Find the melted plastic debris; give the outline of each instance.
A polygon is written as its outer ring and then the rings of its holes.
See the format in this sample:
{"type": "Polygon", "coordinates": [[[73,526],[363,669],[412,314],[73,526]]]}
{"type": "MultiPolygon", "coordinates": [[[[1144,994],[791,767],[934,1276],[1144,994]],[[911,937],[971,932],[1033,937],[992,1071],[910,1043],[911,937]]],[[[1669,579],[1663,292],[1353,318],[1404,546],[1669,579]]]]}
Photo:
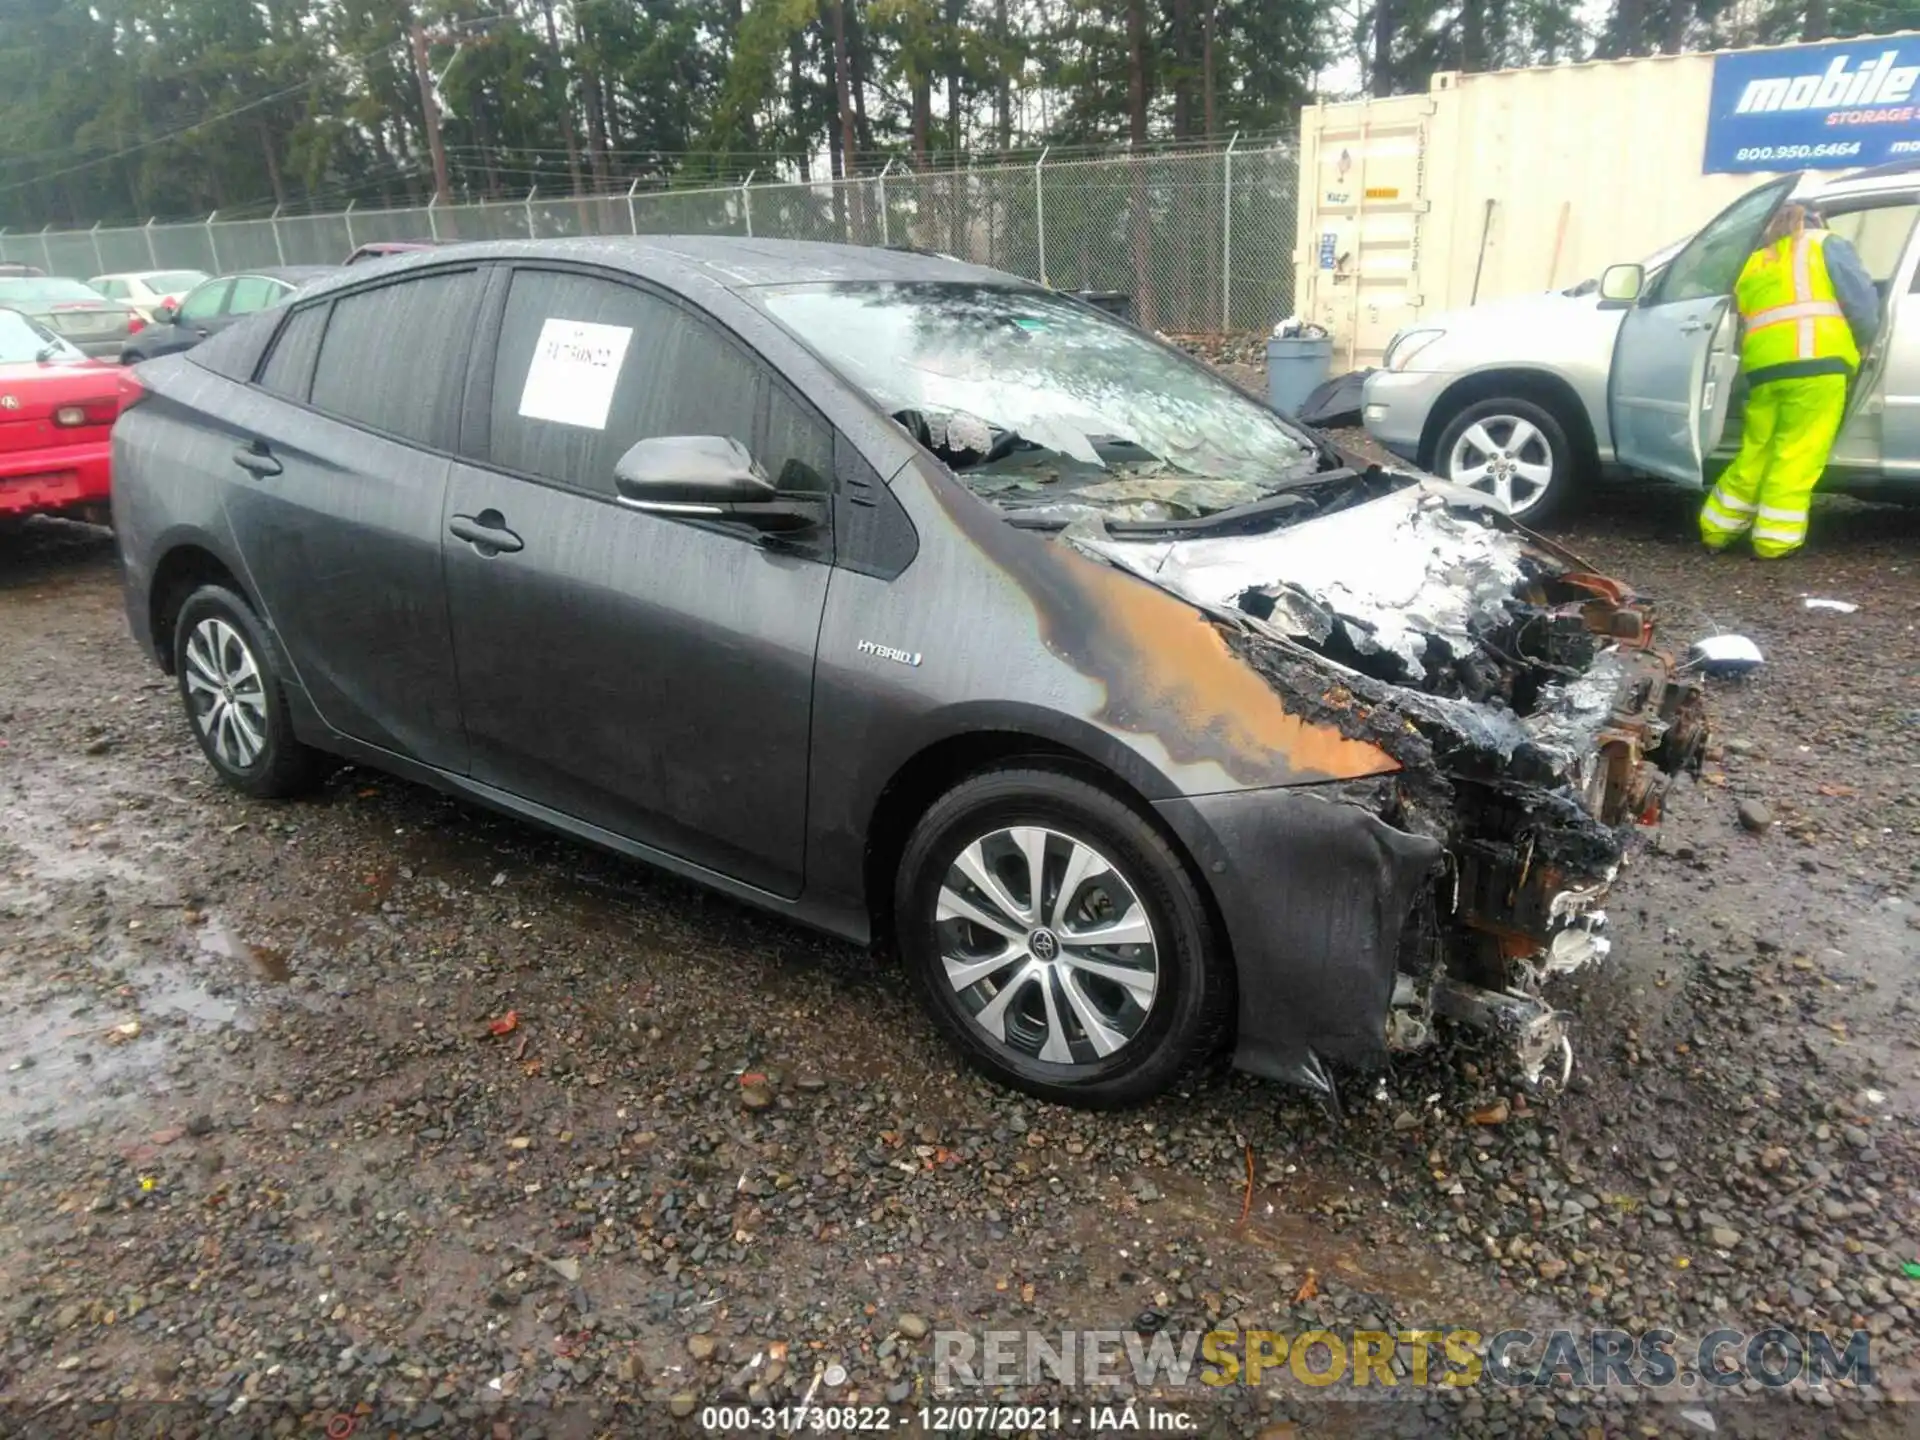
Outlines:
{"type": "Polygon", "coordinates": [[[1624,680],[1624,667],[1617,651],[1602,651],[1584,674],[1557,682],[1544,688],[1537,708],[1523,724],[1537,745],[1556,754],[1568,765],[1589,751],[1593,736],[1610,715],[1624,680]]]}
{"type": "Polygon", "coordinates": [[[931,411],[925,418],[934,447],[958,453],[963,452],[985,454],[991,447],[993,439],[991,427],[983,420],[965,413],[943,414],[931,411]]]}
{"type": "Polygon", "coordinates": [[[1495,626],[1505,618],[1505,604],[1521,581],[1524,544],[1517,537],[1451,513],[1444,493],[1421,484],[1295,528],[1262,535],[1136,542],[1115,536],[1097,541],[1076,537],[1081,546],[1209,608],[1242,610],[1273,631],[1313,645],[1324,644],[1337,626],[1354,653],[1391,653],[1411,684],[1425,680],[1433,641],[1455,658],[1475,653],[1474,625],[1495,626]]]}

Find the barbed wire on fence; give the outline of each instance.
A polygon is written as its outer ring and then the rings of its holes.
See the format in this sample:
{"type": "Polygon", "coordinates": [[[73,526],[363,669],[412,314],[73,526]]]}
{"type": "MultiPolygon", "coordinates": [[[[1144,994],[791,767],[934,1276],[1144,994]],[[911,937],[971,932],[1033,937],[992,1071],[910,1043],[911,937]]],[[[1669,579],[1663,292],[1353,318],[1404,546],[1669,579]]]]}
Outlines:
{"type": "Polygon", "coordinates": [[[1291,144],[1269,141],[1257,146],[1072,158],[916,172],[886,166],[876,175],[843,180],[746,182],[689,189],[544,197],[535,188],[522,200],[375,209],[350,204],[338,213],[220,219],[28,233],[0,232],[0,258],[79,278],[130,270],[192,268],[216,272],[281,265],[338,263],[357,246],[376,241],[459,241],[572,236],[698,234],[829,241],[922,249],[993,267],[1064,290],[1127,293],[1142,324],[1166,332],[1200,333],[1264,329],[1291,310],[1299,165],[1291,144]]]}

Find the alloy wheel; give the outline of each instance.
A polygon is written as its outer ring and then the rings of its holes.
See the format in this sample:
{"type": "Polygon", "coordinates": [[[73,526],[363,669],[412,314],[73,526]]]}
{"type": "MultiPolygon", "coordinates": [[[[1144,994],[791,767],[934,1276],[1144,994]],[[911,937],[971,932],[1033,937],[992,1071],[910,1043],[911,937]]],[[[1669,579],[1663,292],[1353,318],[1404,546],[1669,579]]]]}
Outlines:
{"type": "Polygon", "coordinates": [[[213,753],[229,768],[246,771],[259,759],[267,740],[267,703],[259,665],[239,632],[224,620],[208,616],[192,629],[185,650],[185,687],[193,719],[213,753]]]}
{"type": "Polygon", "coordinates": [[[1551,444],[1543,432],[1532,422],[1516,415],[1488,415],[1461,432],[1447,458],[1446,474],[1451,481],[1493,494],[1511,515],[1522,515],[1536,506],[1547,493],[1554,476],[1555,459],[1551,444]]]}
{"type": "Polygon", "coordinates": [[[1154,927],[1134,884],[1094,848],[1066,833],[1039,826],[1014,826],[992,830],[964,846],[949,866],[936,903],[935,926],[945,979],[974,1023],[993,1041],[1031,1058],[1062,1065],[1095,1065],[1121,1050],[1137,1035],[1151,1012],[1160,982],[1159,950],[1154,927]]]}

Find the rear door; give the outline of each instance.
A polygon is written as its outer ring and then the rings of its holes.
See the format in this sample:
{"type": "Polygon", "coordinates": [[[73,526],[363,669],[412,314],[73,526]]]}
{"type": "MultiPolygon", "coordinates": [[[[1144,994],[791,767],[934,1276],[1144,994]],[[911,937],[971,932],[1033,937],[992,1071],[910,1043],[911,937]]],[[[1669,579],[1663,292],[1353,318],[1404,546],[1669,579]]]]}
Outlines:
{"type": "Polygon", "coordinates": [[[1920,211],[1920,195],[1897,192],[1836,201],[1823,207],[1829,230],[1851,242],[1880,299],[1881,327],[1871,348],[1863,355],[1860,372],[1851,390],[1847,415],[1835,443],[1830,465],[1852,471],[1880,470],[1884,458],[1898,464],[1902,428],[1908,417],[1896,413],[1911,408],[1895,401],[1911,395],[1915,379],[1912,371],[1915,337],[1908,290],[1913,267],[1912,241],[1920,211]]]}
{"type": "Polygon", "coordinates": [[[484,276],[477,268],[423,274],[299,307],[286,319],[258,375],[262,396],[233,446],[227,513],[250,580],[314,705],[329,725],[349,737],[457,774],[465,770],[466,752],[441,571],[440,543],[453,437],[484,276]]]}
{"type": "Polygon", "coordinates": [[[755,354],[684,303],[615,276],[530,266],[515,271],[501,311],[491,366],[481,356],[469,417],[472,463],[456,464],[449,497],[446,575],[473,778],[780,896],[798,895],[803,869],[814,660],[832,560],[829,531],[771,544],[740,526],[636,512],[617,501],[612,477],[617,458],[642,437],[718,434],[739,440],[784,487],[826,492],[833,472],[833,430],[755,354]]]}
{"type": "Polygon", "coordinates": [[[1880,471],[1895,477],[1920,477],[1920,229],[1910,241],[1908,255],[1895,275],[1889,310],[1879,348],[1882,366],[1878,388],[1882,407],[1877,460],[1880,471]]]}
{"type": "Polygon", "coordinates": [[[1726,420],[1739,363],[1739,322],[1731,294],[1739,275],[1773,213],[1792,191],[1799,177],[1789,175],[1747,193],[1696,234],[1623,319],[1616,342],[1609,378],[1609,412],[1616,453],[1622,465],[1685,483],[1701,484],[1704,458],[1716,447],[1726,420]]]}

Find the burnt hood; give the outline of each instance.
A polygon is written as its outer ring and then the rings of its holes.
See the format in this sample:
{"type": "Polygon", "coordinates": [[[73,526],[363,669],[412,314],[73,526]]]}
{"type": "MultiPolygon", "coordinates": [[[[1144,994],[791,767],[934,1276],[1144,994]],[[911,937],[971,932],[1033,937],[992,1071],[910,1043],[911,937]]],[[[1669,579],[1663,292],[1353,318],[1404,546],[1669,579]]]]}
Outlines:
{"type": "MultiPolygon", "coordinates": [[[[1628,697],[1639,714],[1647,698],[1640,657],[1651,639],[1651,608],[1623,585],[1599,575],[1569,552],[1516,528],[1487,496],[1429,478],[1416,480],[1390,494],[1257,535],[1114,535],[1094,521],[1067,530],[1066,542],[1198,606],[1240,631],[1248,660],[1296,703],[1351,732],[1360,729],[1408,765],[1525,783],[1566,796],[1608,825],[1636,817],[1647,807],[1651,782],[1634,774],[1608,774],[1609,727],[1628,697]]],[[[1664,731],[1633,735],[1624,772],[1663,745],[1664,731]]]]}

